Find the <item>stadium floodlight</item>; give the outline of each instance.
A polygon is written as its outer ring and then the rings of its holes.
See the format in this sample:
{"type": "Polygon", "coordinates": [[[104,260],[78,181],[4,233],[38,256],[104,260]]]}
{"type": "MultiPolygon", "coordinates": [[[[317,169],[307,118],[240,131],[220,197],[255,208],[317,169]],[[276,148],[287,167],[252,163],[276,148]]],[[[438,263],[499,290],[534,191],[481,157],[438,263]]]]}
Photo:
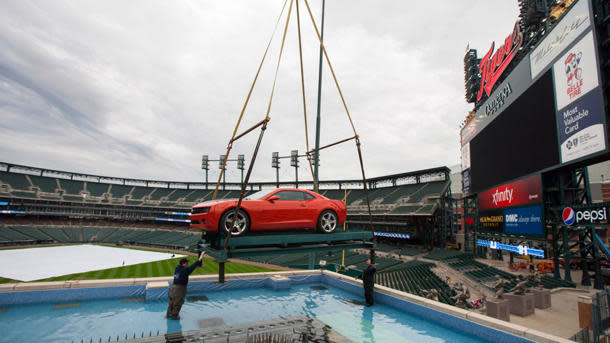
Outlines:
{"type": "Polygon", "coordinates": [[[202,158],[201,169],[208,170],[209,168],[209,159],[208,155],[202,155],[202,158]]]}
{"type": "Polygon", "coordinates": [[[280,165],[279,156],[279,152],[272,152],[272,167],[276,169],[276,187],[279,188],[279,171],[280,165]]]}
{"type": "Polygon", "coordinates": [[[291,166],[294,167],[298,167],[298,150],[292,150],[291,153],[291,166]]]}
{"type": "Polygon", "coordinates": [[[204,171],[205,169],[205,188],[207,191],[208,187],[208,180],[209,162],[209,156],[207,155],[202,155],[202,160],[201,167],[204,171]]]}
{"type": "Polygon", "coordinates": [[[279,153],[280,152],[272,152],[272,167],[275,168],[280,168],[279,153]]]}
{"type": "Polygon", "coordinates": [[[237,164],[237,168],[241,170],[244,170],[245,168],[245,156],[244,154],[240,154],[238,155],[237,164]]]}
{"type": "Polygon", "coordinates": [[[245,156],[244,154],[240,154],[238,155],[237,164],[237,168],[241,170],[241,182],[243,186],[244,173],[245,165],[245,156]]]}
{"type": "Polygon", "coordinates": [[[290,157],[291,159],[291,166],[295,168],[295,183],[297,189],[298,187],[298,165],[299,167],[298,158],[298,150],[292,150],[291,153],[290,157]]]}
{"type": "Polygon", "coordinates": [[[223,170],[221,169],[223,169],[223,164],[225,159],[225,155],[220,155],[219,160],[219,169],[223,170]]]}

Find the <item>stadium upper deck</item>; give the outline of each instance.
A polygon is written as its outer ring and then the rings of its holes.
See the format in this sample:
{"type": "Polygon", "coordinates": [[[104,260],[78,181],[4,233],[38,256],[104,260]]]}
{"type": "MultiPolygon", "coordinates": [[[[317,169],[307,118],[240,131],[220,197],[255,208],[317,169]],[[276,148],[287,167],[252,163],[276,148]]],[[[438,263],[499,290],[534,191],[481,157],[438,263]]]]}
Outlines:
{"type": "MultiPolygon", "coordinates": [[[[184,217],[193,204],[212,199],[214,184],[129,179],[79,174],[4,163],[0,163],[0,202],[4,203],[2,213],[60,216],[79,216],[91,218],[109,218],[142,220],[163,218],[168,219],[184,217]]],[[[372,212],[378,215],[432,216],[438,206],[440,197],[449,190],[449,169],[445,167],[385,176],[368,180],[369,194],[372,212]]],[[[320,181],[320,194],[332,199],[347,199],[348,214],[354,215],[367,213],[366,198],[361,181],[354,180],[320,181]]],[[[239,198],[240,183],[225,183],[218,194],[217,199],[239,198]]],[[[274,182],[250,183],[248,193],[257,191],[263,188],[276,187],[274,182]]],[[[313,189],[313,183],[300,182],[301,188],[313,189]]],[[[294,183],[282,182],[279,187],[294,187],[294,183]]]]}

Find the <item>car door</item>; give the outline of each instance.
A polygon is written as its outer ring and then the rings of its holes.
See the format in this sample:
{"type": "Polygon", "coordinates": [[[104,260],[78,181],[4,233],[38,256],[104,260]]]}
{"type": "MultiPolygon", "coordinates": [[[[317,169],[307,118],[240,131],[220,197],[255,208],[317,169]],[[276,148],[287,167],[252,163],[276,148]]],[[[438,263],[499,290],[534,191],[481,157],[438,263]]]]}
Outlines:
{"type": "Polygon", "coordinates": [[[310,210],[308,206],[308,202],[305,198],[304,192],[296,190],[283,190],[272,195],[279,196],[279,199],[274,201],[269,206],[273,212],[274,219],[278,221],[273,226],[278,229],[303,228],[308,228],[312,226],[309,224],[310,210]]]}

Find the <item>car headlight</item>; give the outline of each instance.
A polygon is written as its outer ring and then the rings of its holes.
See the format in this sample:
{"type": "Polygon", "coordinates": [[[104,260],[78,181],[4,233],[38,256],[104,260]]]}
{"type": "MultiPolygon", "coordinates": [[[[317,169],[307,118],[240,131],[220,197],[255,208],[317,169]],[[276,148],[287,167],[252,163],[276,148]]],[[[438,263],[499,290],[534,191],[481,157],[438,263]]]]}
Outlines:
{"type": "Polygon", "coordinates": [[[205,213],[209,212],[210,208],[211,207],[197,207],[192,209],[192,214],[198,214],[205,213]]]}

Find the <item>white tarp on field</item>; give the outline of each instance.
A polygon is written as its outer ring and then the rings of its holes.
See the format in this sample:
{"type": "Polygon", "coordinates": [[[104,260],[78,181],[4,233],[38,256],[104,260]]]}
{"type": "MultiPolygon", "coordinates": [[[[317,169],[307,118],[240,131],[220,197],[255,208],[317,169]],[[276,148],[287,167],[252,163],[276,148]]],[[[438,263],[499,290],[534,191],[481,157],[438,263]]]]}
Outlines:
{"type": "Polygon", "coordinates": [[[0,250],[0,277],[23,281],[29,281],[58,276],[117,267],[164,260],[172,258],[172,254],[138,250],[92,245],[76,245],[72,246],[45,247],[20,249],[0,250]]]}

